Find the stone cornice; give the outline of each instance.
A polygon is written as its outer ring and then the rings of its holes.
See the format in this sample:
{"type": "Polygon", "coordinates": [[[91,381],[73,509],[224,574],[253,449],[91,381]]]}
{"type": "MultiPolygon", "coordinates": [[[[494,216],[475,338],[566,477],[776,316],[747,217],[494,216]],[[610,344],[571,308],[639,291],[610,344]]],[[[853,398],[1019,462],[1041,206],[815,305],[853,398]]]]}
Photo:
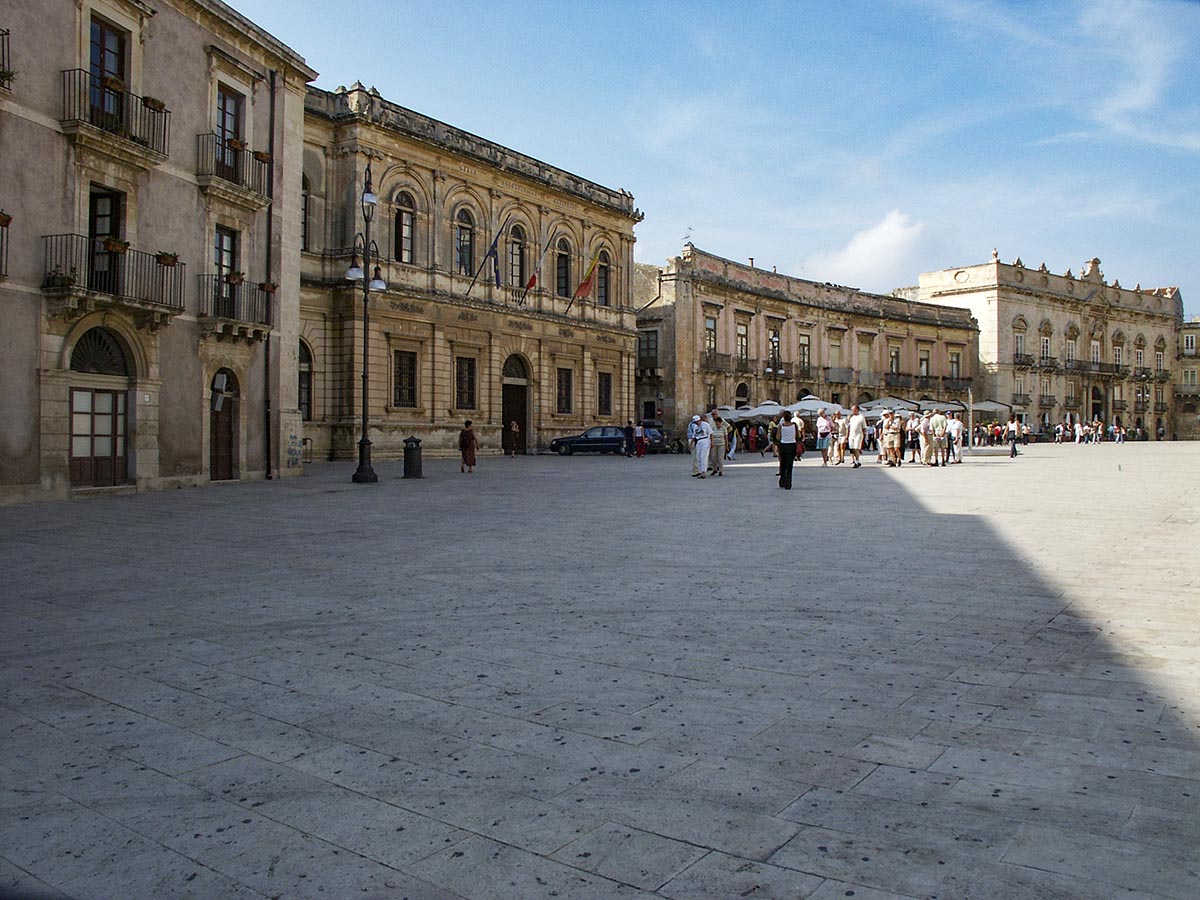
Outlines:
{"type": "Polygon", "coordinates": [[[386,100],[375,89],[368,90],[357,82],[349,89],[341,88],[336,93],[309,86],[305,104],[307,114],[320,116],[332,122],[357,119],[421,142],[440,150],[453,152],[498,172],[519,176],[558,192],[617,213],[637,223],[644,215],[633,206],[633,195],[625,191],[608,188],[468,132],[386,100]]]}

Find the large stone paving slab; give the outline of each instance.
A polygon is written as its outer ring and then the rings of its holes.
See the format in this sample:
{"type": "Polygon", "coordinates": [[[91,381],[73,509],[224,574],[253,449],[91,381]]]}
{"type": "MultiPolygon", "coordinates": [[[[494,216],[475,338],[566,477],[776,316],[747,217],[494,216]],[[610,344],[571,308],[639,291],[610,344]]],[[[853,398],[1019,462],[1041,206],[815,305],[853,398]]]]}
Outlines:
{"type": "Polygon", "coordinates": [[[809,898],[813,900],[1059,900],[1200,897],[1200,570],[1194,559],[1200,528],[1200,444],[1031,447],[1018,459],[982,458],[947,469],[823,469],[806,459],[790,494],[775,489],[769,461],[754,457],[728,467],[724,479],[692,480],[684,457],[488,459],[469,477],[449,461],[429,461],[419,482],[382,462],[378,486],[351,485],[352,464],[315,464],[302,479],[0,509],[0,899],[359,897],[437,900],[809,898]]]}

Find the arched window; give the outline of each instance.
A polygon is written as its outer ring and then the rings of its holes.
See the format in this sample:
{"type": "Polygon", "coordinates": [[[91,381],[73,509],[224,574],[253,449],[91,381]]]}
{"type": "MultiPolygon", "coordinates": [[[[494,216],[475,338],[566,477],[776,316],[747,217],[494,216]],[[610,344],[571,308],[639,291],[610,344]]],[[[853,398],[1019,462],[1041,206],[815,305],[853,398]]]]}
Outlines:
{"type": "Polygon", "coordinates": [[[393,258],[397,261],[408,264],[414,264],[415,219],[415,205],[412,195],[407,192],[400,192],[396,197],[396,208],[394,226],[394,247],[393,258]]]}
{"type": "Polygon", "coordinates": [[[526,260],[526,237],[522,225],[515,224],[510,231],[509,256],[509,265],[510,269],[509,280],[510,286],[516,288],[523,288],[527,281],[526,260]]]}
{"type": "Polygon", "coordinates": [[[735,392],[735,407],[742,408],[749,405],[749,389],[748,384],[744,382],[740,382],[736,387],[735,392]]]}
{"type": "Polygon", "coordinates": [[[126,354],[119,340],[108,328],[97,327],[89,330],[81,336],[72,351],[70,366],[71,371],[93,374],[126,376],[130,374],[126,354]]]}
{"type": "Polygon", "coordinates": [[[599,306],[610,306],[612,301],[610,289],[611,285],[610,276],[610,258],[607,250],[600,250],[596,272],[596,301],[599,306]]]}
{"type": "Polygon", "coordinates": [[[571,269],[571,247],[569,242],[565,237],[557,241],[556,256],[556,294],[561,297],[571,297],[572,289],[570,285],[571,269]]]}
{"type": "Polygon", "coordinates": [[[302,415],[302,421],[312,421],[312,355],[306,343],[302,339],[299,343],[298,364],[298,405],[302,415]]]}
{"type": "Polygon", "coordinates": [[[470,211],[464,208],[459,211],[456,217],[455,232],[455,271],[460,274],[474,275],[474,221],[470,211]]]}
{"type": "Polygon", "coordinates": [[[302,175],[301,208],[301,247],[302,251],[306,251],[310,250],[309,241],[310,194],[310,184],[307,176],[302,175]]]}

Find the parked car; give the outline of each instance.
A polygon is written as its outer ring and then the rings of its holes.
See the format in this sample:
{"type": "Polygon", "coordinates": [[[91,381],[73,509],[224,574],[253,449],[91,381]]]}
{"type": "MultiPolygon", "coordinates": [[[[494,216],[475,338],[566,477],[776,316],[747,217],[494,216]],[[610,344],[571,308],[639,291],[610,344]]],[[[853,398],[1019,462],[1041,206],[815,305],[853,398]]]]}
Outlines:
{"type": "Polygon", "coordinates": [[[652,453],[666,452],[666,439],[663,431],[658,428],[652,427],[646,427],[647,452],[652,453]]]}
{"type": "Polygon", "coordinates": [[[578,435],[552,439],[550,443],[551,450],[565,456],[578,452],[621,453],[624,447],[624,436],[623,429],[613,426],[595,426],[578,435]]]}

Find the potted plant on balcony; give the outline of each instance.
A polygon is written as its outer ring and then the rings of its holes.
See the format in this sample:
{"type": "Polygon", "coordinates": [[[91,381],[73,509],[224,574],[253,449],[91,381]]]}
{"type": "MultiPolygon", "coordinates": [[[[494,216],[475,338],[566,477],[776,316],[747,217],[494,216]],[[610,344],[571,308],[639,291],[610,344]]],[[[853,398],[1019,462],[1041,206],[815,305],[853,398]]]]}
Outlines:
{"type": "Polygon", "coordinates": [[[272,158],[271,154],[265,151],[260,150],[258,151],[254,151],[253,156],[259,162],[265,164],[269,164],[272,162],[272,158]]]}
{"type": "Polygon", "coordinates": [[[13,69],[0,68],[0,82],[6,85],[12,82],[15,78],[17,73],[13,69]]]}
{"type": "Polygon", "coordinates": [[[165,267],[174,267],[178,264],[179,258],[178,253],[172,252],[161,251],[156,254],[157,265],[165,267]]]}
{"type": "Polygon", "coordinates": [[[228,149],[236,151],[241,151],[247,148],[246,142],[240,139],[231,137],[225,140],[225,144],[228,149]]]}
{"type": "Polygon", "coordinates": [[[275,294],[279,286],[276,283],[268,281],[259,283],[258,287],[261,292],[268,294],[275,294]]]}
{"type": "Polygon", "coordinates": [[[56,266],[53,270],[46,275],[45,286],[48,288],[66,288],[74,286],[77,282],[78,278],[78,273],[76,268],[72,266],[69,272],[64,272],[60,266],[56,266]]]}
{"type": "Polygon", "coordinates": [[[108,90],[116,92],[122,92],[126,89],[124,83],[121,79],[114,76],[104,76],[100,79],[102,87],[108,90]]]}
{"type": "Polygon", "coordinates": [[[224,277],[225,284],[234,285],[241,285],[244,281],[244,273],[237,271],[230,271],[224,277]]]}
{"type": "Polygon", "coordinates": [[[142,99],[143,106],[151,111],[160,113],[165,111],[166,107],[163,100],[150,96],[144,96],[142,99]]]}
{"type": "Polygon", "coordinates": [[[130,248],[130,242],[117,238],[110,237],[103,239],[102,243],[103,249],[107,252],[117,254],[125,254],[130,248]]]}
{"type": "Polygon", "coordinates": [[[11,225],[12,219],[11,214],[8,214],[2,210],[0,210],[0,228],[6,228],[11,225]]]}

